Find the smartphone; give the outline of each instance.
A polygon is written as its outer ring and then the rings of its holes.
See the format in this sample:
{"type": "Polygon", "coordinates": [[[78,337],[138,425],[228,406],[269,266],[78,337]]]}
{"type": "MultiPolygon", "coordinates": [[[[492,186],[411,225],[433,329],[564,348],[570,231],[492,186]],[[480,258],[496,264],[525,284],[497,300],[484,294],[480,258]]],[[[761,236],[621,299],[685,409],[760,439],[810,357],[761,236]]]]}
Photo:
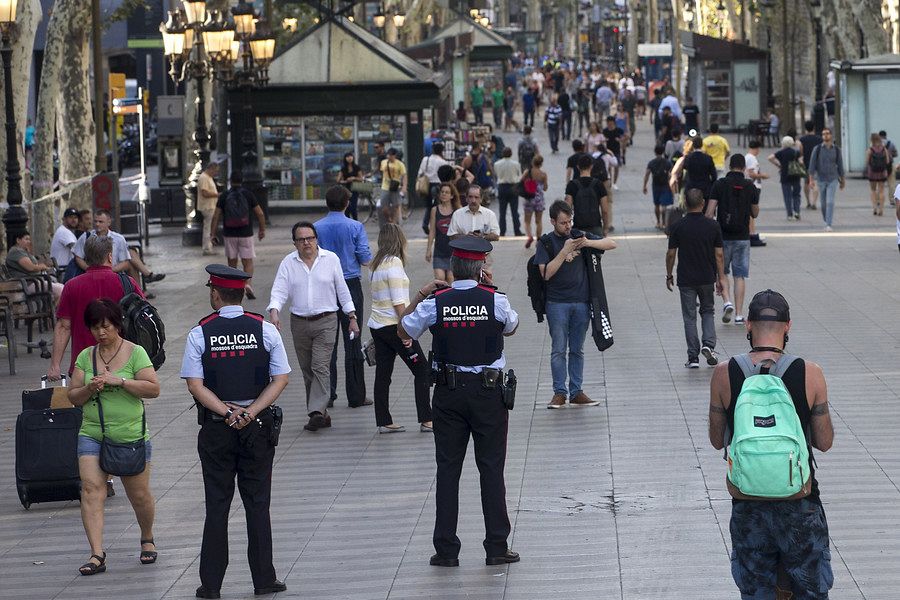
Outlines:
{"type": "Polygon", "coordinates": [[[580,231],[575,231],[571,234],[572,239],[579,239],[584,237],[585,236],[584,232],[580,231]]]}

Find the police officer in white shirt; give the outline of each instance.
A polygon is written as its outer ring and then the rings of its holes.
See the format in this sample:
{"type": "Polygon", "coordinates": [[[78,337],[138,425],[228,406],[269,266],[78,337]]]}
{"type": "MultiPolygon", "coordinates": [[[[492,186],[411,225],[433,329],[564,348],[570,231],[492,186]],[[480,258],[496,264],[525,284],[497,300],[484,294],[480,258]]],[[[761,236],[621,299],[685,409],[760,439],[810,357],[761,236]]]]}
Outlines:
{"type": "Polygon", "coordinates": [[[330,361],[338,326],[337,311],[339,307],[350,319],[349,328],[351,339],[360,334],[356,312],[349,289],[344,278],[340,260],[336,254],[318,246],[315,226],[310,222],[302,221],[292,227],[292,236],[296,250],[285,257],[279,266],[272,287],[268,309],[271,321],[280,329],[280,312],[287,299],[291,297],[291,331],[293,342],[305,383],[309,421],[303,429],[314,431],[331,426],[331,416],[326,412],[330,394],[330,361]]]}

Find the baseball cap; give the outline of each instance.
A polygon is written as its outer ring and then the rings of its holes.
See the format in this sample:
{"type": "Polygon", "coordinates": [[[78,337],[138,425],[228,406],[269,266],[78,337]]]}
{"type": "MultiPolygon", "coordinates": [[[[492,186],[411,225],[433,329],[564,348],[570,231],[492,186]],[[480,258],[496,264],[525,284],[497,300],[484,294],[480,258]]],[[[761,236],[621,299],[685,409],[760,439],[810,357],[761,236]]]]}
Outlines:
{"type": "Polygon", "coordinates": [[[68,208],[64,211],[63,216],[65,218],[72,216],[80,216],[80,212],[77,209],[69,207],[71,208],[68,208]]]}
{"type": "Polygon", "coordinates": [[[790,311],[789,306],[785,298],[780,293],[770,289],[767,289],[756,294],[749,304],[748,321],[765,321],[786,322],[790,322],[790,311]]]}

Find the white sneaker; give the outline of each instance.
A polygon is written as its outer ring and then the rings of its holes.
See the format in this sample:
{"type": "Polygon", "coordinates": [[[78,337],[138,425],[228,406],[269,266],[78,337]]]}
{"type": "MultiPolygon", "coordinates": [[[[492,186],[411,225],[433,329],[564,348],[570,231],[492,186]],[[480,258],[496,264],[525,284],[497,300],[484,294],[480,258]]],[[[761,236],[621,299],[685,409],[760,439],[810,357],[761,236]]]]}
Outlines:
{"type": "Polygon", "coordinates": [[[825,232],[832,232],[833,230],[831,226],[826,225],[824,229],[825,232]]]}
{"type": "Polygon", "coordinates": [[[730,323],[732,319],[734,312],[734,307],[732,303],[729,302],[724,305],[724,308],[722,318],[722,323],[730,323]]]}
{"type": "Polygon", "coordinates": [[[700,351],[709,366],[714,366],[718,364],[718,355],[714,350],[707,346],[702,346],[700,351]]]}
{"type": "Polygon", "coordinates": [[[734,319],[734,324],[737,325],[743,325],[745,322],[745,317],[741,315],[737,315],[734,319]]]}
{"type": "Polygon", "coordinates": [[[619,189],[619,188],[615,182],[612,186],[612,189],[618,191],[619,189]]]}
{"type": "Polygon", "coordinates": [[[685,364],[684,366],[689,369],[699,369],[699,359],[689,359],[685,364]]]}

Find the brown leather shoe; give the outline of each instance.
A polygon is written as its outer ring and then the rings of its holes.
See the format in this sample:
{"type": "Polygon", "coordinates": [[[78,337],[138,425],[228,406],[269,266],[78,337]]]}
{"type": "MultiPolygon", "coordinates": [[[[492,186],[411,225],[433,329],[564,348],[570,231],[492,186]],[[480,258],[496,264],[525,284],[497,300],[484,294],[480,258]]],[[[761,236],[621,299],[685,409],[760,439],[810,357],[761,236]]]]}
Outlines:
{"type": "Polygon", "coordinates": [[[309,431],[316,431],[321,428],[330,426],[330,417],[327,417],[319,412],[314,412],[310,414],[309,422],[303,428],[309,431]]]}
{"type": "Polygon", "coordinates": [[[579,392],[575,397],[571,399],[570,404],[574,407],[597,406],[601,402],[592,400],[582,392],[579,392]]]}
{"type": "Polygon", "coordinates": [[[566,396],[563,394],[554,394],[551,400],[547,406],[548,409],[558,409],[566,407],[566,396]]]}

